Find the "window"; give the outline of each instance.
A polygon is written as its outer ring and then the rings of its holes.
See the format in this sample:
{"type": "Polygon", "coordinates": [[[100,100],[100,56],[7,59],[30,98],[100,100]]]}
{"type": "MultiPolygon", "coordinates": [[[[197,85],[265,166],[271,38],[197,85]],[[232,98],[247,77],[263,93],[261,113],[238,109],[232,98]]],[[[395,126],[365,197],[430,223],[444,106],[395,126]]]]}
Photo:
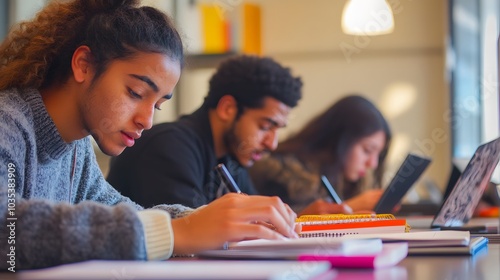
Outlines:
{"type": "Polygon", "coordinates": [[[0,41],[2,41],[5,37],[7,33],[8,27],[8,1],[4,0],[0,0],[0,41]]]}
{"type": "MultiPolygon", "coordinates": [[[[476,149],[480,144],[490,141],[500,136],[499,112],[500,108],[499,104],[498,61],[498,49],[500,6],[499,0],[480,0],[476,1],[464,0],[450,0],[450,39],[449,60],[451,79],[451,85],[452,131],[453,135],[452,146],[452,155],[455,162],[460,161],[468,162],[476,149]]],[[[500,169],[498,167],[491,180],[500,182],[500,169]]]]}
{"type": "Polygon", "coordinates": [[[453,158],[470,158],[479,145],[499,136],[498,113],[499,109],[498,94],[498,57],[497,52],[498,26],[500,15],[500,5],[497,0],[481,0],[477,1],[463,0],[450,0],[450,43],[449,58],[451,74],[452,130],[453,134],[452,149],[453,158]]]}

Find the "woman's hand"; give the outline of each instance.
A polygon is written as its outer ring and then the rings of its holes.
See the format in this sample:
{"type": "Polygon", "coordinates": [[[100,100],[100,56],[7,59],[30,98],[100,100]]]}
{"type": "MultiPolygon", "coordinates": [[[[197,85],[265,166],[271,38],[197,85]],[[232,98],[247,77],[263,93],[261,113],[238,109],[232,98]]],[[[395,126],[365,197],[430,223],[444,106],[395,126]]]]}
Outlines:
{"type": "Polygon", "coordinates": [[[380,189],[374,189],[370,190],[367,190],[356,196],[344,202],[347,204],[351,207],[354,212],[365,211],[372,211],[382,195],[384,191],[380,189]]]}
{"type": "Polygon", "coordinates": [[[304,215],[308,215],[329,214],[350,214],[352,213],[352,209],[346,204],[336,204],[329,202],[326,201],[322,199],[317,199],[317,200],[308,205],[308,206],[299,213],[299,216],[304,215]]]}
{"type": "Polygon", "coordinates": [[[172,224],[174,235],[174,254],[190,254],[209,249],[222,248],[224,243],[258,238],[267,239],[297,238],[298,236],[294,229],[296,214],[277,197],[257,196],[248,196],[239,194],[229,193],[185,217],[172,220],[172,224]]]}

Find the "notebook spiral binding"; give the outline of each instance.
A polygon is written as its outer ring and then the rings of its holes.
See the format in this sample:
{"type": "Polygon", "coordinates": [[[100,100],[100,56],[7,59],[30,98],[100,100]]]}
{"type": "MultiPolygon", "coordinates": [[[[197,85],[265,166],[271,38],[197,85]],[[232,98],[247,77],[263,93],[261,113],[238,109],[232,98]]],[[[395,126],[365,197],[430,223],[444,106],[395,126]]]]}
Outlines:
{"type": "Polygon", "coordinates": [[[363,222],[381,220],[391,220],[395,219],[395,216],[391,214],[326,214],[324,215],[303,215],[297,218],[296,221],[298,223],[310,225],[319,224],[331,224],[342,223],[363,222]]]}
{"type": "MultiPolygon", "coordinates": [[[[296,219],[296,223],[300,224],[304,226],[313,225],[321,225],[338,224],[351,223],[364,222],[377,221],[390,220],[394,220],[397,218],[392,214],[325,214],[321,215],[302,215],[296,219]]],[[[298,235],[301,237],[341,237],[345,235],[355,235],[359,233],[354,232],[335,232],[309,233],[305,232],[298,235]]],[[[405,226],[405,232],[409,232],[411,228],[407,223],[405,226]]]]}
{"type": "Polygon", "coordinates": [[[342,232],[344,233],[334,232],[325,232],[323,233],[303,233],[299,234],[299,237],[301,238],[305,238],[324,237],[342,237],[346,235],[356,235],[359,233],[348,233],[342,232]]]}

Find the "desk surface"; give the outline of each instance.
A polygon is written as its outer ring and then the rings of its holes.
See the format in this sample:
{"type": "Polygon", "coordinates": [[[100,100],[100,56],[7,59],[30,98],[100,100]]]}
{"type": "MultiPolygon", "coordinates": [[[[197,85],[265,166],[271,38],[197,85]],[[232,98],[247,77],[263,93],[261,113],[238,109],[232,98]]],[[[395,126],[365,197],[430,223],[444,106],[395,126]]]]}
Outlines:
{"type": "MultiPolygon", "coordinates": [[[[384,269],[370,270],[372,269],[358,270],[338,269],[332,272],[334,278],[323,278],[326,279],[337,279],[341,280],[350,279],[373,279],[388,280],[392,279],[403,280],[424,279],[428,280],[437,279],[441,280],[444,279],[457,280],[461,279],[492,280],[496,280],[500,279],[500,244],[489,244],[488,247],[483,249],[474,256],[409,256],[396,266],[384,269]]],[[[16,274],[11,273],[1,272],[0,278],[5,280],[12,279],[16,279],[16,274]]]]}
{"type": "Polygon", "coordinates": [[[337,269],[338,273],[336,279],[379,279],[383,280],[396,279],[406,279],[410,280],[417,279],[424,279],[429,280],[433,279],[440,280],[445,279],[456,280],[461,279],[492,280],[496,280],[500,279],[500,244],[489,244],[488,247],[483,249],[474,256],[409,256],[396,266],[387,269],[367,270],[366,271],[337,269]]]}

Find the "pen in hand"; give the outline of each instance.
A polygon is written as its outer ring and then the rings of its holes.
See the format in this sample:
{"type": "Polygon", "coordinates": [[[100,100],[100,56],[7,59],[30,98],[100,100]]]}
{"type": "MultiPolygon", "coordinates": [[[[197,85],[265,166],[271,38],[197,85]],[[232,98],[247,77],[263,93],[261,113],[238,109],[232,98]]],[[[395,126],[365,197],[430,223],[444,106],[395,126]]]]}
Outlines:
{"type": "Polygon", "coordinates": [[[222,181],[229,190],[231,192],[242,194],[243,194],[229,172],[225,165],[221,163],[216,166],[216,170],[222,181]]]}
{"type": "Polygon", "coordinates": [[[335,191],[333,187],[325,175],[323,175],[322,174],[321,179],[322,184],[328,192],[330,196],[336,204],[342,204],[342,200],[341,199],[335,191]]]}
{"type": "MultiPolygon", "coordinates": [[[[222,181],[229,190],[230,192],[247,195],[244,193],[239,189],[239,187],[232,177],[225,165],[221,163],[216,166],[216,170],[218,174],[222,181]]],[[[265,222],[258,221],[254,221],[253,223],[268,227],[268,228],[272,230],[276,230],[276,228],[272,224],[265,222]]],[[[227,250],[229,246],[229,242],[227,242],[223,245],[223,249],[227,250]]]]}
{"type": "MultiPolygon", "coordinates": [[[[217,165],[215,169],[224,185],[227,187],[230,192],[239,193],[237,194],[242,194],[242,193],[238,186],[230,174],[225,165],[221,163],[217,165]]],[[[223,245],[223,250],[228,250],[229,248],[229,242],[225,242],[223,245]]]]}
{"type": "MultiPolygon", "coordinates": [[[[247,194],[242,192],[239,188],[239,187],[232,177],[225,165],[221,163],[216,166],[216,170],[222,181],[229,190],[230,192],[247,195],[247,194]]],[[[255,221],[252,223],[265,226],[272,230],[276,230],[275,226],[267,222],[259,221],[255,221]]]]}

